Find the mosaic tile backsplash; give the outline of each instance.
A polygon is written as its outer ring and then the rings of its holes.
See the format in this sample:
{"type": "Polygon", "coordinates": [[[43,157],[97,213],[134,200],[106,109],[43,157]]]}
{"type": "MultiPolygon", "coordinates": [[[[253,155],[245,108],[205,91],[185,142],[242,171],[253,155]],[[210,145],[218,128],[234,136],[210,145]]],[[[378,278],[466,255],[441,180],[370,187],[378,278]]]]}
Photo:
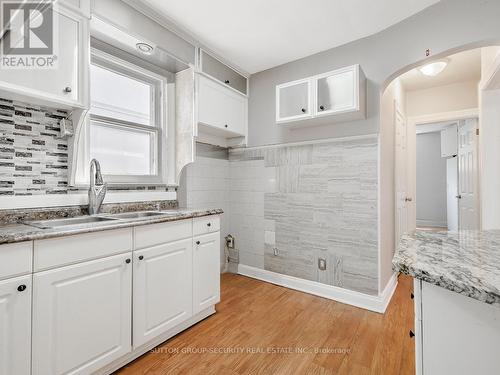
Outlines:
{"type": "Polygon", "coordinates": [[[58,122],[68,114],[64,111],[48,109],[0,99],[0,195],[66,194],[68,190],[67,182],[68,162],[68,145],[66,140],[58,138],[60,128],[58,122]]]}

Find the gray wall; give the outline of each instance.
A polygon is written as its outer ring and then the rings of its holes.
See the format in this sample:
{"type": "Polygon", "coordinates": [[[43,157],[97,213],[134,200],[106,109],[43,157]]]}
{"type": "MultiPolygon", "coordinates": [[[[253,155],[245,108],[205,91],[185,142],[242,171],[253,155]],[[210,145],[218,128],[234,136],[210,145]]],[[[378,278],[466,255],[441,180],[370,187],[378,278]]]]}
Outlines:
{"type": "Polygon", "coordinates": [[[440,150],[440,132],[417,134],[416,151],[416,217],[418,226],[433,226],[446,227],[447,223],[447,208],[446,159],[441,157],[440,150]]]}
{"type": "Polygon", "coordinates": [[[376,133],[379,128],[379,111],[380,93],[389,78],[409,65],[413,65],[425,59],[425,50],[430,48],[433,57],[448,51],[470,44],[491,44],[500,41],[500,23],[497,18],[500,13],[500,0],[443,0],[437,4],[402,22],[375,35],[252,75],[250,79],[249,123],[249,145],[252,146],[353,135],[376,133]],[[368,81],[367,98],[368,104],[367,119],[348,123],[339,123],[334,125],[292,130],[275,125],[275,86],[281,83],[301,78],[357,63],[361,64],[368,81]]]}

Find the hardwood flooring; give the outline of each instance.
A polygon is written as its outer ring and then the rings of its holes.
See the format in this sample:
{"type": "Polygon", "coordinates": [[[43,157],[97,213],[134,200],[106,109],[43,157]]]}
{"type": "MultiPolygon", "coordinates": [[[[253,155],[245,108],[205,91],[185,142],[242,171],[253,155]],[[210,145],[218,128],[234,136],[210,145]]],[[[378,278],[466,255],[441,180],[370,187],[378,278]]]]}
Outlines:
{"type": "Polygon", "coordinates": [[[412,279],[400,275],[397,289],[387,310],[384,315],[237,275],[223,274],[221,287],[221,303],[217,305],[217,313],[164,343],[155,350],[142,356],[115,373],[120,375],[145,374],[215,374],[219,375],[264,374],[348,374],[361,375],[365,374],[402,375],[415,374],[414,341],[408,334],[414,323],[413,303],[410,298],[412,279]]]}

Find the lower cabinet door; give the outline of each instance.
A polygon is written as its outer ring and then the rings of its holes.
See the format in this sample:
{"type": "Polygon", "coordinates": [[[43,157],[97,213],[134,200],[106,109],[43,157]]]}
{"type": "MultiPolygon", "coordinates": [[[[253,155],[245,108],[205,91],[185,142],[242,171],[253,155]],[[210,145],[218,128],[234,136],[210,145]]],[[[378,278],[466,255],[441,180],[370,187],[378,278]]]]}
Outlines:
{"type": "Polygon", "coordinates": [[[31,275],[0,281],[0,375],[29,375],[31,366],[31,275]]]}
{"type": "Polygon", "coordinates": [[[60,268],[34,274],[33,287],[33,375],[90,374],[125,354],[131,351],[131,310],[132,270],[131,253],[119,255],[60,268]]]}
{"type": "Polygon", "coordinates": [[[219,302],[220,300],[220,232],[216,232],[209,234],[195,237],[193,251],[193,306],[195,314],[219,302]]]}
{"type": "Polygon", "coordinates": [[[176,326],[192,316],[192,238],[155,246],[134,253],[133,321],[133,344],[136,348],[176,326]]]}

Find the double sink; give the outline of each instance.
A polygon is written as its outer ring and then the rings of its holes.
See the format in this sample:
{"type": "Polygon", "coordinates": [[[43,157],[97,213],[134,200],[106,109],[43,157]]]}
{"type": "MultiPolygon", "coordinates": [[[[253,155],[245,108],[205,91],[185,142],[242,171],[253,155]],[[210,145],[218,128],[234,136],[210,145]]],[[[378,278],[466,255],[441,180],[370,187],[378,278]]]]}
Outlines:
{"type": "Polygon", "coordinates": [[[76,226],[100,224],[107,224],[114,221],[135,220],[143,220],[156,217],[175,216],[180,213],[177,211],[140,211],[138,212],[129,212],[113,214],[104,214],[89,216],[85,216],[70,218],[45,220],[25,222],[25,224],[42,229],[53,229],[68,226],[76,226]]]}

